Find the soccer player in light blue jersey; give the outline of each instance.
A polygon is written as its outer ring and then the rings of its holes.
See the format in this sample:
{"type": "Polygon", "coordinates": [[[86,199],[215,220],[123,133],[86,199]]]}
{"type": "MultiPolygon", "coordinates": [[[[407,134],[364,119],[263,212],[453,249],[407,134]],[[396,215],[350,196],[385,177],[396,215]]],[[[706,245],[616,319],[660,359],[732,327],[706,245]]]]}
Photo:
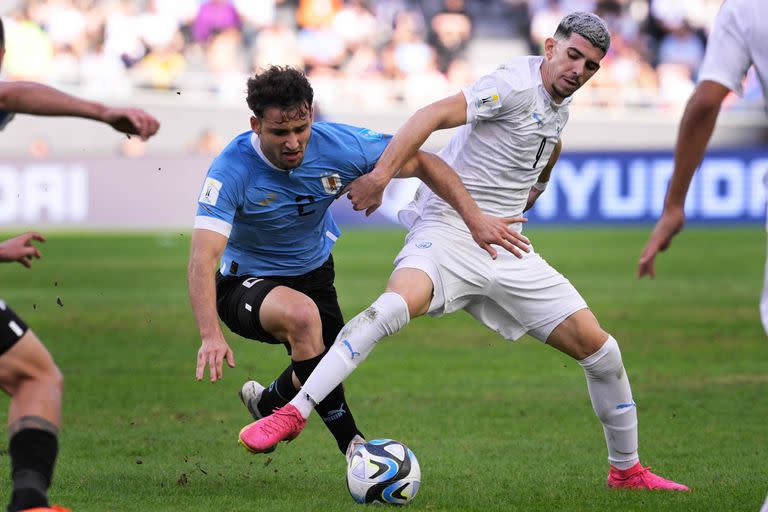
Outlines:
{"type": "MultiPolygon", "coordinates": [[[[207,366],[212,383],[221,379],[224,359],[231,368],[236,363],[220,326],[219,317],[234,333],[263,342],[286,345],[292,363],[266,388],[254,380],[246,382],[240,390],[241,398],[255,420],[290,402],[335,339],[344,323],[334,286],[334,268],[331,250],[340,232],[328,208],[350,182],[371,171],[392,137],[366,129],[335,123],[313,123],[313,91],[305,76],[295,69],[273,66],[248,80],[247,104],[252,111],[251,130],[236,137],[211,164],[199,197],[189,265],[189,294],[202,341],[198,354],[196,376],[201,381],[207,366]]],[[[452,169],[436,156],[421,151],[402,166],[399,177],[419,177],[461,214],[477,244],[494,254],[491,243],[517,253],[527,250],[527,239],[507,226],[523,219],[493,217],[482,213],[452,169]]],[[[339,384],[316,407],[343,454],[363,440],[345,398],[343,388],[339,384]]]]}

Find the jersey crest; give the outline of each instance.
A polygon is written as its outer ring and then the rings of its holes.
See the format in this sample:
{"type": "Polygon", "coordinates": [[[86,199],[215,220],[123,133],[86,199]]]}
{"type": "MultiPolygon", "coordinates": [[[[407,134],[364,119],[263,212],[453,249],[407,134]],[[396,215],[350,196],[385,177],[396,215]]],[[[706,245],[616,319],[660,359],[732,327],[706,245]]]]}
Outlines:
{"type": "Polygon", "coordinates": [[[340,175],[337,173],[335,173],[330,175],[321,177],[321,181],[325,192],[330,195],[335,195],[341,190],[342,186],[342,181],[340,175]]]}

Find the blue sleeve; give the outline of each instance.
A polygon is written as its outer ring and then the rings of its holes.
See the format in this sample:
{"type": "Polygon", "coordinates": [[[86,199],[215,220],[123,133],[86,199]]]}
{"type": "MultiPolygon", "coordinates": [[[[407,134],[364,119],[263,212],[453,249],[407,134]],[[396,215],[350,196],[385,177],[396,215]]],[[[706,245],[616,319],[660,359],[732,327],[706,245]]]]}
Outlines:
{"type": "Polygon", "coordinates": [[[384,150],[392,139],[392,135],[384,134],[369,129],[361,128],[354,134],[361,148],[364,161],[362,167],[362,175],[372,171],[384,150]]]}
{"type": "Polygon", "coordinates": [[[229,236],[236,212],[243,205],[245,187],[244,178],[240,170],[242,166],[229,165],[225,159],[217,158],[211,166],[207,174],[198,199],[198,205],[195,223],[195,227],[213,230],[229,236]]]}

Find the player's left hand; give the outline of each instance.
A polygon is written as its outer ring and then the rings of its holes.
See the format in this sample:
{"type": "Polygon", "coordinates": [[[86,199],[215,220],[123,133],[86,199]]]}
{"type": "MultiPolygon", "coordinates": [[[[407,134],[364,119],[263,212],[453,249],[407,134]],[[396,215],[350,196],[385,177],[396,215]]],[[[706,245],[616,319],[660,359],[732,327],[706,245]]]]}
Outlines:
{"type": "Polygon", "coordinates": [[[647,275],[651,278],[655,278],[654,260],[658,252],[666,250],[669,246],[673,237],[682,230],[685,220],[685,215],[683,209],[665,209],[661,217],[655,226],[641,254],[638,264],[637,273],[637,277],[641,278],[647,275]]]}
{"type": "Polygon", "coordinates": [[[493,245],[497,245],[502,247],[517,257],[522,258],[524,253],[530,252],[530,240],[520,233],[509,228],[510,224],[527,222],[527,219],[522,217],[508,218],[501,218],[483,214],[475,220],[467,224],[473,238],[478,245],[489,253],[493,260],[499,255],[493,245]]]}
{"type": "Polygon", "coordinates": [[[342,191],[340,195],[346,194],[348,199],[352,202],[353,207],[355,211],[365,210],[365,215],[369,216],[382,204],[384,190],[388,183],[388,180],[384,180],[374,173],[368,173],[357,178],[347,185],[342,191]]]}
{"type": "Polygon", "coordinates": [[[103,113],[102,120],[110,125],[116,130],[125,133],[139,136],[144,141],[155,134],[159,130],[160,124],[158,120],[143,110],[136,108],[109,108],[103,113]]]}
{"type": "Polygon", "coordinates": [[[17,261],[25,267],[30,268],[32,259],[38,259],[42,257],[40,250],[32,243],[34,241],[45,242],[45,237],[41,234],[33,230],[0,243],[0,261],[17,261]]]}

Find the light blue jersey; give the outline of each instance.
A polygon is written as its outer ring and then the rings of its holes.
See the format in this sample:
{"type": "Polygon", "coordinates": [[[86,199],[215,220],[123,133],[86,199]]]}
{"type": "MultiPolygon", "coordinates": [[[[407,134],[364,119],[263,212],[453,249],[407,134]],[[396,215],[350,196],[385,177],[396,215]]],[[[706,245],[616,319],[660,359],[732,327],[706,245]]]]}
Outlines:
{"type": "Polygon", "coordinates": [[[199,196],[195,228],[215,231],[229,238],[220,266],[223,275],[292,276],[304,274],[321,266],[327,259],[340,232],[328,209],[344,186],[363,174],[370,172],[392,137],[358,127],[332,123],[314,123],[301,166],[289,171],[280,169],[271,164],[260,150],[258,135],[250,131],[237,136],[212,163],[199,196]]]}

